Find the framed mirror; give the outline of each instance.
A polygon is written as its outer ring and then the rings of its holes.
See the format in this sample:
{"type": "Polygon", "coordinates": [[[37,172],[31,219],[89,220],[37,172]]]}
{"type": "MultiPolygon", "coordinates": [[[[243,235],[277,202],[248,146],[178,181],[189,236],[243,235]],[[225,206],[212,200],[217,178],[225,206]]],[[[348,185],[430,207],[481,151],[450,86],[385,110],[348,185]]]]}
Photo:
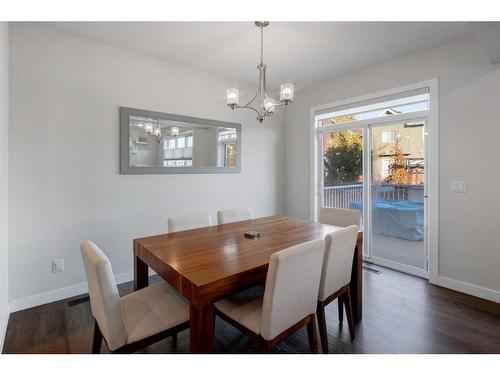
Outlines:
{"type": "Polygon", "coordinates": [[[158,174],[181,173],[236,173],[241,171],[241,124],[178,115],[130,108],[120,107],[120,174],[158,174]]]}

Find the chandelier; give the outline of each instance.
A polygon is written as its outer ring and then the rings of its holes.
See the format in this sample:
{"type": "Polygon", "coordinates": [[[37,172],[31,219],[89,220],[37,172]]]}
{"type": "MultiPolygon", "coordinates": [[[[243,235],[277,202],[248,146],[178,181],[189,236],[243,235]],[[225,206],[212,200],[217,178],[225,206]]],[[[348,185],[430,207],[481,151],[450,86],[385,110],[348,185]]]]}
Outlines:
{"type": "Polygon", "coordinates": [[[257,91],[253,98],[247,103],[243,105],[239,105],[239,92],[237,88],[231,88],[226,90],[226,96],[227,104],[232,110],[241,108],[253,110],[257,113],[257,120],[261,123],[268,118],[274,113],[276,107],[281,106],[286,106],[293,101],[294,89],[293,84],[289,83],[281,84],[280,93],[280,102],[276,103],[268,94],[266,90],[266,66],[263,62],[263,29],[269,25],[269,21],[256,21],[255,25],[260,28],[261,40],[260,46],[261,48],[260,63],[257,67],[259,74],[259,82],[257,91]]]}
{"type": "MultiPolygon", "coordinates": [[[[152,124],[146,124],[144,125],[144,129],[145,133],[156,138],[157,143],[160,143],[164,141],[166,137],[162,134],[162,130],[161,125],[159,120],[158,123],[156,127],[152,124]]],[[[173,137],[177,137],[179,133],[179,128],[176,126],[171,126],[169,136],[173,137]]]]}

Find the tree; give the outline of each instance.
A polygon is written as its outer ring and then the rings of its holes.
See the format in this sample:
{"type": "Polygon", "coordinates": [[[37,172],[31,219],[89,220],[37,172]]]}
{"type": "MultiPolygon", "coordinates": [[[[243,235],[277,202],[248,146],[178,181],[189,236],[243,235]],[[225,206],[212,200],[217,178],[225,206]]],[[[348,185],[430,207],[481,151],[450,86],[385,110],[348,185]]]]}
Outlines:
{"type": "Polygon", "coordinates": [[[399,142],[399,138],[397,138],[394,146],[394,150],[391,156],[388,168],[388,177],[386,178],[386,182],[397,184],[409,184],[411,179],[410,173],[408,171],[406,165],[406,156],[400,146],[399,142]]]}
{"type": "Polygon", "coordinates": [[[324,182],[325,186],[330,186],[355,182],[359,182],[362,177],[362,147],[363,143],[361,131],[349,130],[344,130],[337,132],[331,133],[324,156],[324,182]]]}

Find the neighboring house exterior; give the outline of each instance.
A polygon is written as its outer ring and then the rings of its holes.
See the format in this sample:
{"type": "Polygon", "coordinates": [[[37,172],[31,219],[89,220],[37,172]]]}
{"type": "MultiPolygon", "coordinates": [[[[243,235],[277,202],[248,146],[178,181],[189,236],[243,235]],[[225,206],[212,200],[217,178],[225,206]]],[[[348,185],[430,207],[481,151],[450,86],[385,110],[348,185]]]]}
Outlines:
{"type": "Polygon", "coordinates": [[[374,181],[385,181],[389,176],[389,166],[393,160],[393,156],[397,145],[405,157],[407,170],[410,175],[410,181],[407,183],[416,185],[423,184],[424,170],[424,123],[413,123],[411,124],[396,124],[392,126],[385,126],[372,129],[372,146],[373,150],[372,163],[372,177],[374,181]]]}

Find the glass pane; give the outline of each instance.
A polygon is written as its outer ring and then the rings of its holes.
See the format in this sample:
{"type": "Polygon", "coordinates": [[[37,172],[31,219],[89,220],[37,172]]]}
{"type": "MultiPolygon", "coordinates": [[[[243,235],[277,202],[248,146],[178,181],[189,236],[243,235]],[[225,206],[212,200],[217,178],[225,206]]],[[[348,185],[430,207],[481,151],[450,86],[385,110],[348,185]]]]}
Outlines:
{"type": "Polygon", "coordinates": [[[324,134],[323,139],[323,198],[322,205],[326,207],[361,209],[361,205],[363,198],[363,188],[362,184],[363,168],[363,135],[362,130],[344,130],[324,134]]]}
{"type": "Polygon", "coordinates": [[[405,113],[410,113],[429,109],[429,93],[400,98],[378,102],[370,104],[353,107],[332,112],[321,116],[320,125],[334,125],[354,122],[357,121],[382,117],[405,113]]]}
{"type": "Polygon", "coordinates": [[[228,167],[235,167],[236,165],[236,144],[232,143],[230,144],[226,144],[225,147],[225,166],[228,167]]]}
{"type": "Polygon", "coordinates": [[[424,212],[424,121],[406,124],[399,124],[372,128],[371,133],[372,176],[371,187],[371,232],[372,256],[424,270],[427,266],[424,241],[425,237],[424,212]]]}

